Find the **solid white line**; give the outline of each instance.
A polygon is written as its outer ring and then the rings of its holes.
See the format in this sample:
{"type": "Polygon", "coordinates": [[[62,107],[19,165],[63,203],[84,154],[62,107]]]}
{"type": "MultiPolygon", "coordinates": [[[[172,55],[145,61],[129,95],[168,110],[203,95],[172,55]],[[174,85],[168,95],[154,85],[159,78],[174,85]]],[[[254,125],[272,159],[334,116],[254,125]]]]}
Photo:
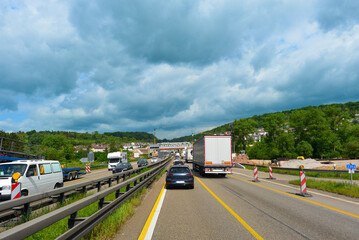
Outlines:
{"type": "MultiPolygon", "coordinates": [[[[341,201],[357,205],[359,205],[359,203],[339,198],[338,198],[331,196],[316,192],[311,189],[311,194],[313,193],[318,195],[330,198],[341,201]]],[[[274,181],[269,181],[264,179],[260,179],[260,181],[262,181],[278,185],[292,189],[297,190],[299,189],[291,186],[290,186],[278,183],[272,182],[274,181]]],[[[251,176],[241,173],[233,172],[233,171],[231,172],[240,175],[242,175],[250,178],[251,176]]]]}
{"type": "Polygon", "coordinates": [[[161,208],[164,200],[164,198],[166,194],[166,188],[165,188],[162,195],[158,205],[156,209],[150,225],[145,237],[145,240],[151,240],[152,238],[153,233],[157,222],[158,217],[160,213],[161,208]]]}

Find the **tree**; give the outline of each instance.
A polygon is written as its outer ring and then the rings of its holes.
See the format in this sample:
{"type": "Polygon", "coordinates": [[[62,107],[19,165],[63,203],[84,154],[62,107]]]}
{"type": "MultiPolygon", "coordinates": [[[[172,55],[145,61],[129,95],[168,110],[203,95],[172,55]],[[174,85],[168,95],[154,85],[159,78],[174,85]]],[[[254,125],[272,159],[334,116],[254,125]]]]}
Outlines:
{"type": "Polygon", "coordinates": [[[293,133],[289,132],[283,132],[283,133],[279,135],[277,142],[279,152],[279,156],[283,157],[290,158],[296,157],[295,148],[295,138],[293,133]]]}
{"type": "Polygon", "coordinates": [[[307,158],[312,157],[313,153],[313,148],[310,143],[307,143],[309,142],[302,140],[304,141],[302,141],[297,145],[296,150],[298,154],[298,155],[303,156],[307,158]]]}
{"type": "Polygon", "coordinates": [[[247,147],[249,140],[250,142],[249,134],[254,132],[256,129],[257,122],[251,119],[239,119],[241,120],[236,120],[233,122],[233,126],[232,131],[233,140],[235,144],[238,153],[241,149],[246,150],[246,145],[247,147]]]}
{"type": "Polygon", "coordinates": [[[268,132],[266,139],[271,143],[276,143],[277,139],[281,133],[282,133],[285,128],[286,117],[284,113],[274,113],[265,117],[263,125],[265,130],[268,132]]]}

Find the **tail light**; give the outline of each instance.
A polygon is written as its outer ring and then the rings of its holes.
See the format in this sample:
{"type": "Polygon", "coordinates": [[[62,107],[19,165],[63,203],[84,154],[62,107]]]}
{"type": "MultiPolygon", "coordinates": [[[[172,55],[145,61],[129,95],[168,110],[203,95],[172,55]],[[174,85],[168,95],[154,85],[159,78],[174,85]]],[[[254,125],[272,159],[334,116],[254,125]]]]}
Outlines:
{"type": "Polygon", "coordinates": [[[173,177],[173,174],[168,174],[167,177],[173,177]]]}
{"type": "Polygon", "coordinates": [[[186,174],[186,176],[193,177],[193,175],[191,174],[186,174]]]}

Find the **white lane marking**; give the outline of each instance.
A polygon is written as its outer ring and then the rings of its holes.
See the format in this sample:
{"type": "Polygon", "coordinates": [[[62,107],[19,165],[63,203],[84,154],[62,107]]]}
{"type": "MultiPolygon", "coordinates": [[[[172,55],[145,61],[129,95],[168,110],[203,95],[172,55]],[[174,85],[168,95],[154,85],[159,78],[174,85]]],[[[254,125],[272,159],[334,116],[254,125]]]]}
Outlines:
{"type": "MultiPolygon", "coordinates": [[[[327,195],[313,191],[312,190],[314,189],[311,189],[311,194],[313,193],[315,194],[329,198],[330,198],[341,201],[357,205],[359,205],[359,203],[335,197],[327,195]]],[[[292,189],[297,190],[299,189],[291,186],[290,186],[278,183],[277,183],[270,181],[262,179],[259,180],[274,184],[289,188],[292,189]]],[[[232,170],[232,173],[245,176],[250,178],[251,176],[241,173],[233,172],[232,170]]]]}
{"type": "Polygon", "coordinates": [[[153,233],[157,222],[164,199],[164,198],[166,194],[166,188],[165,188],[162,195],[158,205],[156,209],[150,225],[145,237],[145,240],[151,240],[152,238],[153,233]]]}

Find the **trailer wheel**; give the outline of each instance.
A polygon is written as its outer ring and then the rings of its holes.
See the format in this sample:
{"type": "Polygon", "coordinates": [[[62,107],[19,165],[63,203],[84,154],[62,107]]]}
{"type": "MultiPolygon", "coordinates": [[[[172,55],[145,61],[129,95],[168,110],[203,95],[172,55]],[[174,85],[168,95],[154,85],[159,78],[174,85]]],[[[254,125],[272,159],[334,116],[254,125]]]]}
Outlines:
{"type": "Polygon", "coordinates": [[[73,178],[72,173],[68,173],[68,181],[71,181],[73,178]]]}
{"type": "Polygon", "coordinates": [[[79,173],[75,172],[73,177],[74,181],[76,179],[78,179],[78,174],[79,173]]]}

